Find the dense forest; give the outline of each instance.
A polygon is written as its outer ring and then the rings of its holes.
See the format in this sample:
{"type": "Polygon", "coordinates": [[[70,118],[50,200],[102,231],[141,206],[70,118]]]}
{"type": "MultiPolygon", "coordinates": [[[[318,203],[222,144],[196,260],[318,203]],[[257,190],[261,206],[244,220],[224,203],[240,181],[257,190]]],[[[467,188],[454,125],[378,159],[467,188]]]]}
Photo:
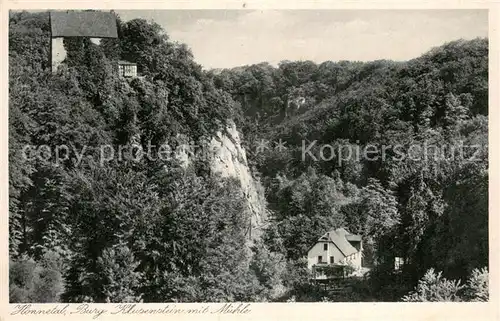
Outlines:
{"type": "Polygon", "coordinates": [[[50,64],[50,29],[48,13],[12,12],[9,17],[9,202],[10,302],[153,302],[302,301],[427,301],[488,300],[488,39],[456,40],[409,61],[339,62],[284,61],[275,67],[267,63],[221,70],[202,70],[187,46],[171,40],[158,24],[139,19],[124,22],[117,16],[118,38],[103,40],[99,46],[84,38],[64,39],[68,54],[64,65],[53,75],[50,64]],[[179,166],[179,160],[112,159],[103,166],[99,159],[101,146],[139,145],[183,144],[186,138],[200,143],[222,132],[231,121],[238,127],[254,179],[263,183],[268,220],[262,235],[249,241],[246,232],[249,215],[237,180],[210,171],[210,159],[193,157],[188,167],[179,166]],[[340,226],[363,236],[365,251],[364,263],[372,269],[345,297],[332,297],[310,281],[304,259],[310,246],[325,232],[340,226]],[[309,156],[323,154],[321,146],[330,145],[330,151],[383,150],[381,157],[343,157],[338,153],[328,154],[328,160],[304,157],[304,146],[313,143],[309,156]],[[26,146],[44,146],[49,155],[65,144],[69,157],[58,163],[51,157],[25,157],[26,146]],[[127,81],[118,77],[115,62],[120,59],[136,62],[141,76],[127,81]],[[285,148],[255,149],[258,141],[285,142],[285,148]],[[402,272],[394,272],[394,257],[405,258],[402,272]],[[87,157],[77,158],[83,149],[87,157]]]}

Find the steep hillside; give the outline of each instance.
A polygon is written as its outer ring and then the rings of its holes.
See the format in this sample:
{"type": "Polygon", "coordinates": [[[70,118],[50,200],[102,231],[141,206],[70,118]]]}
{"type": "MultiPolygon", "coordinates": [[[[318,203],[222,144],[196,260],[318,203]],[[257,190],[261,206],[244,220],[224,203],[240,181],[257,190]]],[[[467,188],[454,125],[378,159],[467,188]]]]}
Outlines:
{"type": "Polygon", "coordinates": [[[263,191],[247,164],[245,152],[240,144],[237,129],[232,121],[234,103],[228,94],[216,88],[211,80],[194,61],[186,46],[173,43],[159,26],[144,20],[118,21],[119,40],[105,40],[98,46],[83,38],[65,39],[67,58],[54,75],[49,68],[49,14],[21,12],[10,15],[10,118],[10,252],[13,265],[11,284],[11,301],[18,302],[35,300],[81,302],[164,301],[251,300],[254,296],[266,298],[266,287],[260,283],[250,266],[254,260],[249,246],[257,242],[266,219],[263,191]],[[36,265],[35,273],[42,273],[51,266],[58,266],[55,279],[43,279],[55,292],[47,296],[35,289],[43,284],[30,284],[16,278],[15,266],[36,265]],[[116,59],[128,59],[138,62],[140,77],[133,79],[118,78],[116,59]],[[201,287],[207,291],[193,291],[201,287]]]}
{"type": "Polygon", "coordinates": [[[240,135],[235,124],[231,121],[224,133],[218,132],[216,137],[212,138],[208,148],[213,154],[211,158],[211,169],[213,172],[220,173],[222,177],[232,177],[237,179],[240,183],[242,192],[246,201],[247,207],[251,214],[251,221],[249,233],[249,238],[252,240],[258,239],[267,223],[267,212],[266,203],[263,186],[260,183],[253,175],[248,165],[246,153],[245,149],[241,146],[240,135]]]}

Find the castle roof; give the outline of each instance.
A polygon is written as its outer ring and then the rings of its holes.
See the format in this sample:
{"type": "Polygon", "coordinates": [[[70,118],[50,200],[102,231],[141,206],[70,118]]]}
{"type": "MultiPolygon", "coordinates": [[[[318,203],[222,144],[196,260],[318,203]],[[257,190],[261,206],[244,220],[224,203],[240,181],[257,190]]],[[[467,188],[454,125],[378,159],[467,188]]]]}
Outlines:
{"type": "Polygon", "coordinates": [[[110,12],[94,11],[70,11],[56,11],[50,12],[51,36],[54,37],[82,37],[105,38],[118,38],[116,19],[115,15],[110,12]]]}

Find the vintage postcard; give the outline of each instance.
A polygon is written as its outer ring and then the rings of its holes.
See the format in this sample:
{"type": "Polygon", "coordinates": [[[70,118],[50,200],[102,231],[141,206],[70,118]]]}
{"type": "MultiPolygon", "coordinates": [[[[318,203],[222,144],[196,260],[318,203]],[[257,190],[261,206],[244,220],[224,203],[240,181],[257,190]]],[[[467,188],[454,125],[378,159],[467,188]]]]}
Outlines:
{"type": "Polygon", "coordinates": [[[406,3],[285,3],[261,2],[111,3],[58,2],[36,3],[4,2],[3,83],[2,233],[3,239],[1,320],[50,319],[106,320],[148,318],[162,320],[300,320],[316,318],[327,320],[495,320],[499,315],[494,302],[498,295],[498,220],[494,214],[494,120],[498,103],[499,5],[491,2],[438,2],[426,6],[406,3]]]}

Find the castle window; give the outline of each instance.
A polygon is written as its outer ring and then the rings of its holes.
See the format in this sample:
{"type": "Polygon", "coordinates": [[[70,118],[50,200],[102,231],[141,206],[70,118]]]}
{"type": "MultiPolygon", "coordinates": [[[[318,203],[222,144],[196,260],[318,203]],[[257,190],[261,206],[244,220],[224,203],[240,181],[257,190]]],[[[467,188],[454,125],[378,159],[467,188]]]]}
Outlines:
{"type": "Polygon", "coordinates": [[[404,265],[404,259],[401,257],[395,257],[395,262],[394,262],[395,264],[394,269],[397,270],[401,270],[403,265],[404,265]]]}
{"type": "Polygon", "coordinates": [[[123,78],[137,77],[137,65],[134,63],[126,61],[120,61],[118,62],[119,72],[119,76],[123,78]]]}

